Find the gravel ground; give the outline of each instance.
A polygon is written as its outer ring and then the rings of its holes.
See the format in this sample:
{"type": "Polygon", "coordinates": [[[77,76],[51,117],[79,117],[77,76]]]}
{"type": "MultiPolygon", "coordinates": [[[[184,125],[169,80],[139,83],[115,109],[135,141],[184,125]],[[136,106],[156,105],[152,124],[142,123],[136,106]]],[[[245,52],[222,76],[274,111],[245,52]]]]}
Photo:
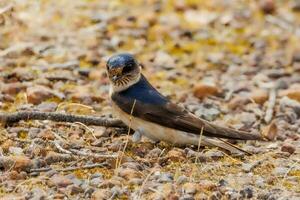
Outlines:
{"type": "Polygon", "coordinates": [[[134,143],[128,130],[90,126],[79,123],[66,123],[31,120],[0,127],[0,199],[170,199],[174,200],[205,199],[300,199],[300,0],[278,0],[245,1],[231,0],[185,0],[162,1],[148,0],[104,1],[88,0],[60,1],[9,0],[0,2],[0,112],[30,111],[57,112],[111,117],[111,110],[108,99],[108,79],[105,73],[105,63],[110,55],[120,52],[134,53],[143,66],[143,72],[153,85],[175,102],[185,107],[198,116],[219,124],[263,134],[267,141],[233,142],[254,155],[235,157],[226,152],[212,148],[200,148],[190,146],[179,148],[162,142],[155,144],[145,138],[140,143],[134,143]]]}

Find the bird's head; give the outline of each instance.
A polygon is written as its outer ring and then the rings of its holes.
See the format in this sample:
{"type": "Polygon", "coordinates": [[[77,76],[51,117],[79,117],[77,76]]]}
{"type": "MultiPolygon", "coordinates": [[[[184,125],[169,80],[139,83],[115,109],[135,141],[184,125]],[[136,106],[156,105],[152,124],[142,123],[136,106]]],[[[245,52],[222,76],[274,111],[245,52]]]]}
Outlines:
{"type": "Polygon", "coordinates": [[[141,68],[137,61],[136,60],[131,54],[124,53],[122,54],[118,54],[111,57],[109,59],[106,66],[107,68],[107,73],[109,78],[112,85],[113,91],[118,92],[126,89],[139,81],[141,74],[141,68]]]}

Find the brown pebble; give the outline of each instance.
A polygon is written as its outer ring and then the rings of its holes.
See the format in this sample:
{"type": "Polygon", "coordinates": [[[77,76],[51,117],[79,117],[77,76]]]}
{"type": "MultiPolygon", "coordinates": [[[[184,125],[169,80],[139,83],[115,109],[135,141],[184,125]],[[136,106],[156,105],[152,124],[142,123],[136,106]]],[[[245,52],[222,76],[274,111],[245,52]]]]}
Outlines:
{"type": "Polygon", "coordinates": [[[97,190],[93,192],[91,199],[92,200],[102,200],[109,199],[111,197],[111,193],[110,190],[106,189],[97,189],[97,190]]]}
{"type": "Polygon", "coordinates": [[[49,185],[53,185],[57,187],[67,187],[67,186],[72,184],[72,181],[66,177],[58,174],[56,174],[52,176],[49,181],[49,185]]]}
{"type": "Polygon", "coordinates": [[[275,12],[276,10],[276,5],[274,0],[260,0],[259,5],[260,5],[260,9],[266,14],[271,14],[275,12]]]}
{"type": "Polygon", "coordinates": [[[291,153],[289,154],[293,154],[294,153],[296,149],[294,145],[285,143],[285,144],[282,145],[281,150],[281,151],[291,153]]]}
{"type": "Polygon", "coordinates": [[[219,89],[215,86],[206,84],[199,84],[194,87],[194,96],[200,99],[210,96],[214,96],[218,94],[219,93],[219,89]]]}

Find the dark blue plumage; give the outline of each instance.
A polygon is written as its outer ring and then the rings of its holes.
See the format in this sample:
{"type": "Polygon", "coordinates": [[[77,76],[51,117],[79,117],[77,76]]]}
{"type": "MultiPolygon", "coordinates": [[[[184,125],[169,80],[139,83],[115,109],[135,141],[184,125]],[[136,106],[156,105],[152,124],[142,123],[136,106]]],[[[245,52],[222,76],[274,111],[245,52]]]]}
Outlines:
{"type": "Polygon", "coordinates": [[[127,89],[121,92],[119,92],[119,95],[125,97],[123,98],[131,99],[135,99],[142,102],[146,104],[163,105],[167,103],[168,102],[167,98],[163,96],[153,87],[151,85],[142,74],[141,77],[139,81],[135,84],[127,89]]]}

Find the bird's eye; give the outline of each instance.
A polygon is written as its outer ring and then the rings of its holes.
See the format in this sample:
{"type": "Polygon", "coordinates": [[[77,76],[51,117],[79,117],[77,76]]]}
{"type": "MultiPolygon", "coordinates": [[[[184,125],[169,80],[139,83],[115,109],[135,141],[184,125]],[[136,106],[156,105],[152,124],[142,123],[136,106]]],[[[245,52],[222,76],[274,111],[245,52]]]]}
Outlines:
{"type": "Polygon", "coordinates": [[[123,69],[122,71],[123,73],[127,73],[133,70],[131,69],[133,68],[132,65],[126,65],[123,69]]]}

